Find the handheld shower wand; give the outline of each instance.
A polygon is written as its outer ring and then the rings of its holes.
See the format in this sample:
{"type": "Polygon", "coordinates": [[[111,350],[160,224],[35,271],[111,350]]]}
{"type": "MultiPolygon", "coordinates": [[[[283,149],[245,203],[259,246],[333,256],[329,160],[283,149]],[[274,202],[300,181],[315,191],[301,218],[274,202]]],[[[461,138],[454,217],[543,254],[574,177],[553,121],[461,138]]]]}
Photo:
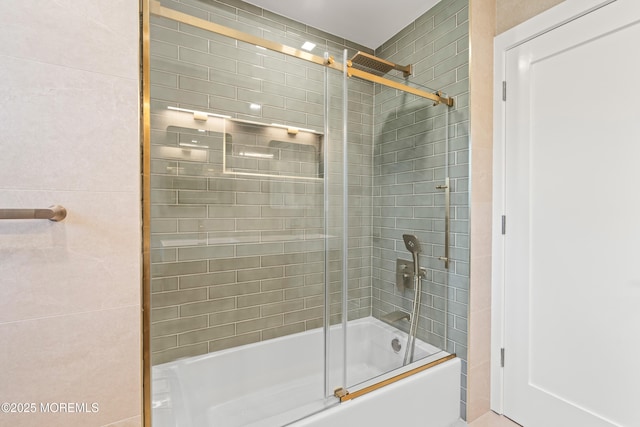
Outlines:
{"type": "Polygon", "coordinates": [[[404,242],[407,249],[413,256],[414,270],[414,275],[418,276],[420,271],[419,264],[419,259],[418,254],[422,252],[421,246],[416,236],[414,235],[404,234],[403,237],[404,242]]]}
{"type": "Polygon", "coordinates": [[[421,272],[419,264],[419,255],[422,251],[419,241],[415,235],[404,234],[403,239],[407,250],[411,253],[413,258],[414,272],[413,278],[414,282],[414,298],[413,311],[411,317],[411,322],[403,365],[413,362],[415,347],[415,343],[421,300],[422,289],[421,272]]]}

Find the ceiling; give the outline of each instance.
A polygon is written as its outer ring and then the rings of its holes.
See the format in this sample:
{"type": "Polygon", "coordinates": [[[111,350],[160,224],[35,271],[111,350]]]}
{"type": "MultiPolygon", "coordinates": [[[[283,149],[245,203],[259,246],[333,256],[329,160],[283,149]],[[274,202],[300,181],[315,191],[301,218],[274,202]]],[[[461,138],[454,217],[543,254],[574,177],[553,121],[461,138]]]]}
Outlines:
{"type": "Polygon", "coordinates": [[[244,0],[244,1],[343,38],[373,49],[377,48],[436,4],[439,0],[284,0],[244,0]]]}

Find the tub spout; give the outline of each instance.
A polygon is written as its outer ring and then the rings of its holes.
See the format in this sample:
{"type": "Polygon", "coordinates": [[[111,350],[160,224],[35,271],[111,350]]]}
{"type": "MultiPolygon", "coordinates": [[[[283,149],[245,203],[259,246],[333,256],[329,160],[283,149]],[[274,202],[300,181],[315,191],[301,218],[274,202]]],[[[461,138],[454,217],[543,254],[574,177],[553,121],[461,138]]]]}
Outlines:
{"type": "Polygon", "coordinates": [[[383,315],[380,319],[385,322],[391,324],[399,321],[403,319],[410,321],[410,314],[402,311],[393,311],[393,312],[383,315]]]}

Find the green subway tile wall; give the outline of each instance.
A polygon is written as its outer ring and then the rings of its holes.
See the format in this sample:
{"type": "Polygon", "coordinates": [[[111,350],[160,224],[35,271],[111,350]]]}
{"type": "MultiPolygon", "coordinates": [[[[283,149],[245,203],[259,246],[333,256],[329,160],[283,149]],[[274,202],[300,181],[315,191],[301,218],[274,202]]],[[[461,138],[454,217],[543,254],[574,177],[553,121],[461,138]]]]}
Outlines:
{"type": "MultiPolygon", "coordinates": [[[[153,18],[151,31],[152,133],[152,304],[152,355],[154,364],[322,327],[325,261],[329,268],[330,310],[333,322],[339,321],[342,272],[342,76],[319,66],[165,19],[153,18]],[[325,110],[325,79],[329,79],[329,134],[323,136],[301,132],[293,138],[283,129],[238,124],[212,117],[204,125],[188,113],[166,110],[170,105],[270,124],[274,122],[323,131],[325,110]],[[326,159],[322,157],[322,143],[331,146],[326,159]],[[272,178],[251,174],[280,175],[272,178]]],[[[355,79],[348,79],[348,298],[349,319],[382,314],[399,309],[410,311],[413,291],[398,292],[395,287],[395,258],[411,258],[402,242],[402,233],[417,234],[426,249],[422,261],[429,270],[419,328],[420,337],[457,353],[463,359],[462,410],[465,414],[469,253],[468,215],[469,169],[468,0],[444,0],[374,51],[376,55],[401,64],[414,64],[410,82],[440,90],[455,98],[455,107],[449,111],[447,129],[445,109],[417,97],[355,79]],[[444,208],[442,191],[435,188],[444,180],[445,139],[449,133],[449,175],[451,179],[451,266],[448,274],[435,258],[444,254],[444,208]]],[[[342,50],[374,52],[348,41],[237,0],[162,0],[164,6],[296,48],[307,40],[317,43],[316,56],[326,51],[342,63],[342,50]]]]}
{"type": "MultiPolygon", "coordinates": [[[[325,251],[324,161],[330,176],[328,234],[342,236],[342,166],[342,74],[333,71],[327,76],[323,67],[162,18],[153,17],[151,30],[152,192],[152,358],[154,364],[321,327],[323,323],[325,251]],[[325,79],[329,79],[330,112],[329,137],[302,131],[292,137],[286,129],[227,121],[214,117],[197,122],[190,113],[168,110],[169,106],[204,111],[267,124],[275,122],[324,132],[325,79]],[[327,160],[323,158],[323,144],[331,144],[327,160]]],[[[373,84],[364,82],[349,83],[349,123],[351,204],[349,212],[350,226],[349,319],[371,315],[371,216],[373,84]]],[[[341,61],[343,49],[372,51],[240,1],[162,1],[164,6],[297,48],[307,39],[319,45],[313,53],[321,56],[325,50],[341,61]]],[[[328,240],[332,322],[340,321],[342,237],[335,237],[328,240]]]]}
{"type": "Polygon", "coordinates": [[[434,106],[427,100],[397,93],[389,88],[377,86],[374,99],[375,111],[373,226],[373,268],[372,313],[377,317],[395,310],[411,311],[414,290],[397,291],[395,284],[396,258],[411,259],[402,239],[402,233],[416,234],[423,246],[422,265],[428,268],[428,276],[425,280],[418,334],[423,339],[457,354],[463,361],[461,404],[462,416],[466,414],[466,377],[469,265],[469,125],[469,101],[468,0],[443,0],[376,50],[376,55],[402,65],[414,64],[410,82],[443,91],[456,100],[448,115],[448,174],[451,180],[451,200],[450,265],[448,273],[439,257],[444,255],[444,193],[435,186],[444,184],[445,170],[446,106],[434,106]]]}

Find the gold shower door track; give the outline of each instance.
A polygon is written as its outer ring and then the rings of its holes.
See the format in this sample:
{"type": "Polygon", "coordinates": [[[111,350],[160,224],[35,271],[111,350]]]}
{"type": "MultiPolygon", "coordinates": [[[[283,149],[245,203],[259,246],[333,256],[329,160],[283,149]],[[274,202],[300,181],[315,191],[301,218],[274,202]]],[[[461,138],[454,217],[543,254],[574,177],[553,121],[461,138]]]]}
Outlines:
{"type": "MultiPolygon", "coordinates": [[[[166,18],[248,43],[291,56],[331,68],[343,72],[343,64],[336,62],[332,58],[326,59],[316,55],[239,31],[162,6],[157,0],[151,0],[149,4],[151,14],[166,18]]],[[[349,60],[347,64],[349,76],[356,77],[419,96],[433,101],[437,104],[442,103],[450,107],[453,106],[453,98],[440,96],[439,91],[434,94],[375,75],[352,67],[349,60]]]]}
{"type": "Polygon", "coordinates": [[[342,402],[354,399],[406,378],[453,359],[457,357],[455,353],[452,353],[413,369],[397,375],[364,388],[357,390],[353,392],[349,392],[343,388],[339,388],[334,391],[334,396],[338,398],[342,402]]]}

